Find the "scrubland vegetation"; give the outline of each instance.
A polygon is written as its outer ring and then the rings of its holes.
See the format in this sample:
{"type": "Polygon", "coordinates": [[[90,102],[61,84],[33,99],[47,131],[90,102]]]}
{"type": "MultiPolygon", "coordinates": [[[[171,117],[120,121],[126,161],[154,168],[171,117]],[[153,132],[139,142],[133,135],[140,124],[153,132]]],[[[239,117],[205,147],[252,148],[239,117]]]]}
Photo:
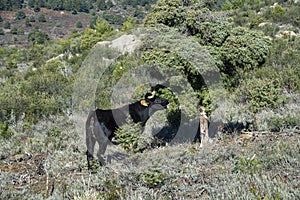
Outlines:
{"type": "MultiPolygon", "coordinates": [[[[216,199],[299,199],[300,149],[300,34],[299,1],[223,0],[210,1],[202,0],[160,0],[156,1],[121,1],[118,5],[110,1],[86,1],[84,5],[79,1],[0,1],[0,36],[1,42],[0,61],[0,199],[216,199]],[[119,146],[111,145],[106,155],[108,163],[105,167],[99,167],[96,162],[93,170],[88,172],[85,154],[84,120],[89,109],[108,108],[127,102],[130,95],[130,103],[142,97],[145,92],[150,90],[149,84],[139,84],[141,74],[150,71],[155,68],[155,82],[169,86],[155,88],[160,95],[171,100],[170,108],[154,115],[143,132],[139,127],[130,123],[120,128],[115,139],[119,146]],[[198,143],[186,142],[172,142],[179,127],[198,119],[197,104],[205,105],[211,124],[218,124],[212,131],[213,143],[201,149],[198,143]],[[78,27],[65,28],[68,34],[59,39],[48,32],[47,23],[51,12],[65,11],[65,20],[85,15],[84,22],[72,23],[78,27]],[[114,41],[124,34],[134,34],[140,42],[133,53],[119,53],[102,41],[114,41]],[[123,92],[116,103],[111,98],[117,87],[123,92]],[[220,82],[214,83],[211,72],[218,72],[220,82]],[[160,134],[152,134],[158,128],[164,129],[160,134]],[[26,39],[27,43],[17,42],[18,38],[26,39]],[[35,23],[44,25],[40,27],[32,27],[35,23]],[[138,13],[139,7],[143,7],[143,13],[138,13]],[[134,91],[129,91],[128,85],[132,85],[134,91]],[[5,43],[7,37],[15,39],[5,43]],[[26,15],[34,12],[34,17],[26,15]],[[95,80],[92,85],[88,79],[95,80]]],[[[146,73],[145,80],[154,78],[146,73]]]]}

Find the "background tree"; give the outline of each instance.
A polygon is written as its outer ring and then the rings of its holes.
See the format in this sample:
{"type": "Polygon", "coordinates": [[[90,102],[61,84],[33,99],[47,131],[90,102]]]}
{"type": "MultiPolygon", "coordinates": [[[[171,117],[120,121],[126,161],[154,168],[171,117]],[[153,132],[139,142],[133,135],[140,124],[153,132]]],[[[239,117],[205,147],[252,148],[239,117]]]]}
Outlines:
{"type": "Polygon", "coordinates": [[[10,29],[11,27],[11,25],[9,21],[5,21],[3,27],[6,29],[10,29]]]}
{"type": "Polygon", "coordinates": [[[21,20],[26,18],[25,12],[21,10],[22,11],[18,11],[15,15],[15,20],[21,20]]]}
{"type": "Polygon", "coordinates": [[[34,30],[30,32],[28,36],[28,40],[38,44],[45,44],[49,39],[50,41],[50,38],[47,33],[39,31],[40,30],[34,30]]]}
{"type": "Polygon", "coordinates": [[[76,28],[82,28],[83,26],[82,22],[81,21],[77,21],[76,24],[76,28]]]}
{"type": "Polygon", "coordinates": [[[39,13],[38,20],[40,22],[46,22],[47,21],[46,18],[45,14],[41,13],[40,15],[39,13]]]}

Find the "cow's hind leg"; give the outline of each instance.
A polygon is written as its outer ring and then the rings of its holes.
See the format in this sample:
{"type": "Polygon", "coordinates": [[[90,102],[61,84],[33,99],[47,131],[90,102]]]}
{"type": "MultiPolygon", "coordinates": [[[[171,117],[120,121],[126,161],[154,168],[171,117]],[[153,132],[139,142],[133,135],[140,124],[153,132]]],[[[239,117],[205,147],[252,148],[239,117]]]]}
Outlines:
{"type": "Polygon", "coordinates": [[[97,130],[97,134],[95,134],[96,139],[98,143],[99,147],[97,154],[97,156],[100,166],[104,166],[105,165],[105,161],[103,157],[106,150],[109,139],[108,139],[107,135],[109,132],[105,126],[105,125],[98,123],[95,124],[95,129],[97,130]]]}
{"type": "Polygon", "coordinates": [[[106,150],[108,141],[106,137],[106,140],[105,138],[100,142],[99,143],[99,149],[97,153],[97,155],[100,166],[104,166],[105,164],[105,158],[104,160],[103,156],[106,150]]]}

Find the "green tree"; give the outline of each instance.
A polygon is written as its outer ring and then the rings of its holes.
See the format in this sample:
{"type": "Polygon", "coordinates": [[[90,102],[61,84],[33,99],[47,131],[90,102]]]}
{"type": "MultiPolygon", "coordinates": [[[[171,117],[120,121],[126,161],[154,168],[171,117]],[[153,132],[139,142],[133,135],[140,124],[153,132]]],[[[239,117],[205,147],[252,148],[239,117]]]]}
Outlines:
{"type": "Polygon", "coordinates": [[[233,7],[232,3],[228,0],[226,0],[222,7],[222,10],[226,10],[225,11],[233,9],[233,7]]]}
{"type": "Polygon", "coordinates": [[[221,47],[221,54],[224,65],[221,71],[225,73],[228,79],[230,86],[236,86],[244,71],[249,71],[254,69],[262,65],[265,61],[269,52],[271,45],[271,41],[262,34],[263,33],[248,30],[244,28],[239,27],[234,29],[233,30],[230,35],[225,41],[221,47]]]}
{"type": "Polygon", "coordinates": [[[105,20],[101,21],[98,20],[95,25],[94,28],[95,29],[97,33],[104,34],[108,34],[108,35],[113,32],[113,27],[106,21],[105,20]]]}
{"type": "Polygon", "coordinates": [[[47,21],[45,15],[46,14],[41,13],[40,15],[39,13],[38,20],[40,22],[46,22],[47,21]]]}
{"type": "Polygon", "coordinates": [[[113,34],[114,29],[113,28],[108,22],[104,20],[102,21],[97,20],[95,26],[94,24],[94,29],[86,29],[82,37],[80,47],[82,51],[85,51],[91,49],[96,43],[113,34]]]}
{"type": "Polygon", "coordinates": [[[104,0],[97,0],[97,7],[101,10],[106,10],[107,8],[106,1],[104,0]]]}
{"type": "Polygon", "coordinates": [[[28,27],[32,26],[30,22],[30,19],[28,18],[26,18],[25,23],[26,27],[28,27]]]}
{"type": "Polygon", "coordinates": [[[82,28],[83,26],[82,22],[81,21],[77,21],[76,24],[76,28],[82,28]]]}
{"type": "Polygon", "coordinates": [[[28,0],[27,4],[29,8],[34,8],[36,1],[37,0],[28,0]]]}
{"type": "Polygon", "coordinates": [[[133,28],[137,25],[137,22],[135,18],[131,16],[129,16],[125,22],[123,24],[122,31],[127,31],[133,28]]]}
{"type": "Polygon", "coordinates": [[[186,10],[186,6],[183,5],[182,1],[178,0],[158,0],[157,5],[153,7],[153,11],[147,15],[145,22],[145,24],[156,24],[161,23],[171,27],[174,27],[183,24],[185,17],[186,10]]]}
{"type": "Polygon", "coordinates": [[[22,11],[18,11],[15,15],[15,20],[21,20],[26,18],[25,12],[21,10],[22,11]]]}
{"type": "Polygon", "coordinates": [[[31,32],[30,32],[28,36],[28,40],[33,42],[37,44],[43,44],[47,42],[47,41],[51,39],[50,38],[47,34],[47,33],[36,30],[35,30],[31,32]]]}
{"type": "Polygon", "coordinates": [[[17,34],[20,35],[24,35],[24,29],[21,27],[19,27],[17,31],[17,34]]]}
{"type": "Polygon", "coordinates": [[[18,30],[17,27],[13,27],[13,29],[12,27],[10,33],[16,35],[18,34],[18,30]]]}
{"type": "Polygon", "coordinates": [[[10,29],[11,27],[11,25],[9,21],[5,21],[3,27],[6,29],[10,29]]]}
{"type": "Polygon", "coordinates": [[[276,21],[280,21],[283,17],[286,12],[286,9],[280,5],[276,5],[275,8],[272,9],[271,14],[272,18],[276,21]]]}
{"type": "Polygon", "coordinates": [[[29,18],[30,23],[31,22],[35,22],[36,20],[35,21],[35,16],[31,15],[29,18]]]}

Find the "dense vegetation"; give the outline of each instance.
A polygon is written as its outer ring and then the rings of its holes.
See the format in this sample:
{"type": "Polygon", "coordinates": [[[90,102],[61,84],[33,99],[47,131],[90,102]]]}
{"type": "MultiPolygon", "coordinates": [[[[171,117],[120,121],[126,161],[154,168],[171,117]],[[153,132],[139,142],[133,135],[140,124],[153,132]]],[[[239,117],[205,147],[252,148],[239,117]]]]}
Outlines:
{"type": "Polygon", "coordinates": [[[300,5],[299,1],[225,0],[166,0],[152,1],[119,1],[121,21],[117,19],[118,14],[110,12],[118,6],[109,1],[71,1],[26,1],[0,0],[0,10],[14,13],[14,20],[9,20],[4,16],[0,18],[0,37],[24,35],[30,43],[23,46],[3,46],[0,50],[0,166],[1,176],[0,197],[4,199],[15,198],[59,198],[94,199],[139,198],[170,199],[183,198],[192,199],[201,197],[213,199],[220,198],[299,199],[299,179],[300,75],[300,5]],[[84,138],[78,127],[78,119],[84,118],[87,111],[95,107],[106,108],[125,103],[130,95],[131,101],[141,98],[144,93],[150,90],[149,85],[140,83],[143,79],[153,81],[144,71],[149,72],[154,69],[156,81],[169,87],[156,87],[157,94],[173,100],[167,113],[155,115],[154,128],[145,130],[146,135],[142,135],[140,129],[130,123],[118,130],[116,140],[124,150],[117,150],[130,157],[119,161],[116,157],[107,167],[95,170],[94,176],[86,172],[84,138]],[[188,123],[198,118],[197,104],[205,105],[212,123],[221,124],[215,132],[217,144],[208,150],[199,149],[197,144],[188,144],[152,149],[170,142],[181,124],[188,123]],[[40,9],[72,11],[68,14],[74,17],[81,12],[89,13],[89,24],[76,23],[76,27],[66,38],[55,39],[48,34],[46,29],[30,26],[38,21],[41,25],[48,19],[47,13],[40,9]],[[141,43],[132,54],[119,54],[101,41],[114,41],[126,34],[140,36],[141,43]],[[124,93],[118,94],[118,103],[111,100],[116,88],[123,84],[124,93]],[[221,82],[211,83],[210,72],[218,72],[221,82]],[[158,136],[152,135],[152,130],[164,126],[164,133],[158,136]],[[26,8],[38,13],[38,18],[27,16],[26,8]],[[19,22],[28,24],[25,34],[23,26],[18,26],[19,22]],[[146,11],[142,15],[138,9],[142,6],[146,11]],[[88,78],[95,81],[95,86],[91,86],[88,78]],[[147,151],[143,154],[137,153],[142,149],[147,151]],[[128,9],[131,16],[123,14],[128,9]],[[151,12],[144,17],[149,10],[152,3],[151,12]]]}

